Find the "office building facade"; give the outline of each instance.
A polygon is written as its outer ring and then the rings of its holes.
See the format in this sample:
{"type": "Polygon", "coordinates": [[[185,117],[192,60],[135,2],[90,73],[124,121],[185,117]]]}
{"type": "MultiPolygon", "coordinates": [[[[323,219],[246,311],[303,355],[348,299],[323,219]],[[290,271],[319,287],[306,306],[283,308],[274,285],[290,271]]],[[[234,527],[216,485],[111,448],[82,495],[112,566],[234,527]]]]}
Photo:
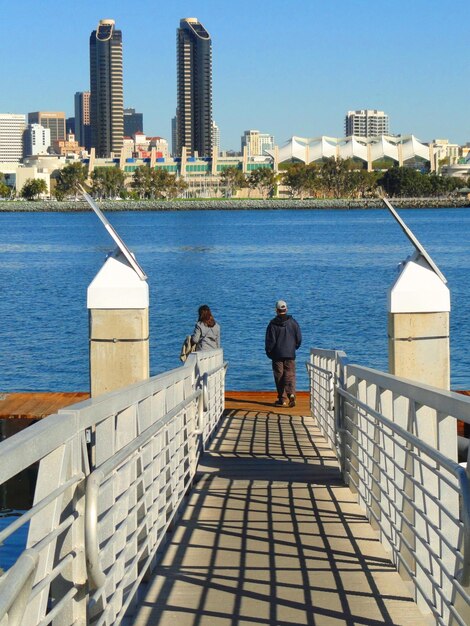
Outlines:
{"type": "Polygon", "coordinates": [[[60,140],[64,140],[66,136],[66,119],[65,112],[53,112],[40,111],[28,113],[28,124],[38,124],[50,130],[51,138],[51,143],[60,140]]]}
{"type": "Polygon", "coordinates": [[[143,126],[143,113],[138,113],[132,108],[124,109],[124,136],[131,137],[137,133],[141,133],[144,131],[143,126]]]}
{"type": "Polygon", "coordinates": [[[382,111],[376,110],[358,110],[356,111],[348,111],[345,117],[345,137],[358,136],[367,138],[372,137],[377,137],[381,135],[389,135],[389,116],[382,111]]]}
{"type": "Polygon", "coordinates": [[[181,149],[186,146],[187,155],[212,156],[212,45],[210,35],[201,23],[195,18],[185,18],[180,21],[180,26],[177,31],[177,155],[181,155],[181,149]]]}
{"type": "Polygon", "coordinates": [[[76,92],[74,98],[75,126],[75,134],[77,142],[82,146],[83,146],[89,151],[91,147],[91,133],[90,110],[90,93],[88,90],[83,92],[76,92]]]}
{"type": "Polygon", "coordinates": [[[247,151],[247,156],[260,156],[264,155],[266,150],[274,150],[274,137],[267,133],[261,133],[257,130],[246,130],[241,138],[241,146],[242,154],[245,147],[247,151]]]}
{"type": "Polygon", "coordinates": [[[9,163],[19,162],[23,158],[24,142],[24,133],[26,126],[26,116],[23,114],[0,114],[0,162],[9,163]]]}
{"type": "Polygon", "coordinates": [[[105,19],[100,21],[96,30],[91,33],[90,40],[90,116],[92,136],[92,145],[96,150],[96,157],[106,157],[113,153],[119,156],[123,143],[123,74],[122,51],[122,32],[115,29],[115,20],[105,19]]]}

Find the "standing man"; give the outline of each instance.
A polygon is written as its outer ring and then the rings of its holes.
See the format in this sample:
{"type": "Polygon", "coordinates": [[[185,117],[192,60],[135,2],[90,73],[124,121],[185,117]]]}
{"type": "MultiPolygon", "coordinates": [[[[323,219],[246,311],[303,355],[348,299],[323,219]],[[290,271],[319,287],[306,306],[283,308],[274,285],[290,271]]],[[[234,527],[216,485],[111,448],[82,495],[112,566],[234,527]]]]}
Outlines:
{"type": "Polygon", "coordinates": [[[302,339],[300,327],[295,319],[287,313],[287,305],[285,301],[279,299],[276,304],[276,317],[271,320],[266,330],[265,345],[266,354],[272,361],[272,368],[278,396],[275,406],[287,406],[286,396],[290,407],[294,407],[296,402],[295,391],[296,385],[295,352],[300,347],[302,339]]]}

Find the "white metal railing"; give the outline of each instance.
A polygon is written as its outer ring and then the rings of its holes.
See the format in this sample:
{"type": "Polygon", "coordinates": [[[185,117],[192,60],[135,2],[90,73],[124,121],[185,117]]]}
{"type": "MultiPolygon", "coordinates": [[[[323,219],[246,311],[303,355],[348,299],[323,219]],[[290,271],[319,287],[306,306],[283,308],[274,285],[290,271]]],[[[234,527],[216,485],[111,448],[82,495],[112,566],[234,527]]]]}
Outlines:
{"type": "Polygon", "coordinates": [[[75,405],[50,416],[0,444],[0,485],[32,465],[39,463],[33,508],[13,520],[0,534],[0,543],[24,525],[29,524],[27,544],[15,563],[0,579],[0,624],[31,626],[38,625],[119,624],[132,601],[142,577],[154,564],[165,537],[165,532],[176,517],[194,477],[200,453],[216,427],[224,409],[225,364],[222,349],[191,354],[184,366],[134,385],[75,405]]]}
{"type": "Polygon", "coordinates": [[[372,524],[379,532],[380,538],[403,577],[413,583],[417,602],[423,612],[430,612],[437,624],[467,626],[470,622],[470,484],[466,469],[457,463],[457,447],[456,424],[457,418],[470,423],[470,399],[464,396],[347,363],[343,353],[313,349],[308,364],[313,413],[323,433],[338,456],[345,481],[358,496],[358,501],[372,524]]]}

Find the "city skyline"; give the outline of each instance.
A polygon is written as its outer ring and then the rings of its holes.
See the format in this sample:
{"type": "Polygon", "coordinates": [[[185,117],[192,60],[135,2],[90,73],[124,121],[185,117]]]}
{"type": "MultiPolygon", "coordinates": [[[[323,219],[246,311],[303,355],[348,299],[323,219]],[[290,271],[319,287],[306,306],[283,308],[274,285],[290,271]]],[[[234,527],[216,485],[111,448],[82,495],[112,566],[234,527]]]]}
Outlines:
{"type": "Polygon", "coordinates": [[[305,0],[294,3],[295,10],[286,10],[286,3],[272,0],[269,11],[242,0],[235,6],[204,0],[198,3],[180,2],[176,7],[155,5],[149,1],[135,3],[132,13],[125,5],[104,0],[98,4],[85,0],[78,12],[70,5],[48,0],[48,11],[44,12],[31,0],[25,0],[18,6],[9,6],[0,25],[0,54],[7,59],[8,86],[0,93],[0,113],[25,113],[41,110],[64,111],[67,117],[74,113],[74,93],[89,90],[88,36],[101,18],[113,18],[123,34],[124,86],[124,106],[144,113],[146,133],[171,139],[171,122],[176,106],[176,75],[175,34],[181,18],[196,17],[210,30],[213,46],[213,116],[220,128],[223,149],[237,149],[242,131],[252,127],[273,134],[280,146],[292,136],[341,136],[346,111],[358,109],[378,109],[386,111],[390,117],[390,132],[406,134],[412,133],[424,141],[442,137],[461,144],[470,141],[470,121],[466,109],[470,94],[465,26],[470,16],[470,7],[464,5],[452,13],[440,2],[417,0],[410,5],[400,0],[378,12],[377,4],[367,0],[357,3],[340,0],[332,6],[305,0]],[[18,45],[16,24],[29,36],[18,45]]]}

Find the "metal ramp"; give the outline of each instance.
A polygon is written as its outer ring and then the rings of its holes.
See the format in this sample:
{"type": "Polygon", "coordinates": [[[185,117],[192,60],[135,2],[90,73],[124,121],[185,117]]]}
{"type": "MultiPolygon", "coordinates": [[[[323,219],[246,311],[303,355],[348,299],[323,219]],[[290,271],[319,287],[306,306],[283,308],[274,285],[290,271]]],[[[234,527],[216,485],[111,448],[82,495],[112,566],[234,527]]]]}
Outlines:
{"type": "Polygon", "coordinates": [[[295,410],[270,408],[265,396],[257,405],[255,393],[247,400],[227,400],[225,414],[216,437],[201,460],[199,480],[190,494],[187,506],[174,531],[152,579],[147,584],[132,622],[137,626],[213,626],[362,624],[366,625],[393,624],[421,625],[426,623],[371,526],[356,503],[357,498],[343,483],[335,455],[310,416],[306,398],[295,410]]]}

